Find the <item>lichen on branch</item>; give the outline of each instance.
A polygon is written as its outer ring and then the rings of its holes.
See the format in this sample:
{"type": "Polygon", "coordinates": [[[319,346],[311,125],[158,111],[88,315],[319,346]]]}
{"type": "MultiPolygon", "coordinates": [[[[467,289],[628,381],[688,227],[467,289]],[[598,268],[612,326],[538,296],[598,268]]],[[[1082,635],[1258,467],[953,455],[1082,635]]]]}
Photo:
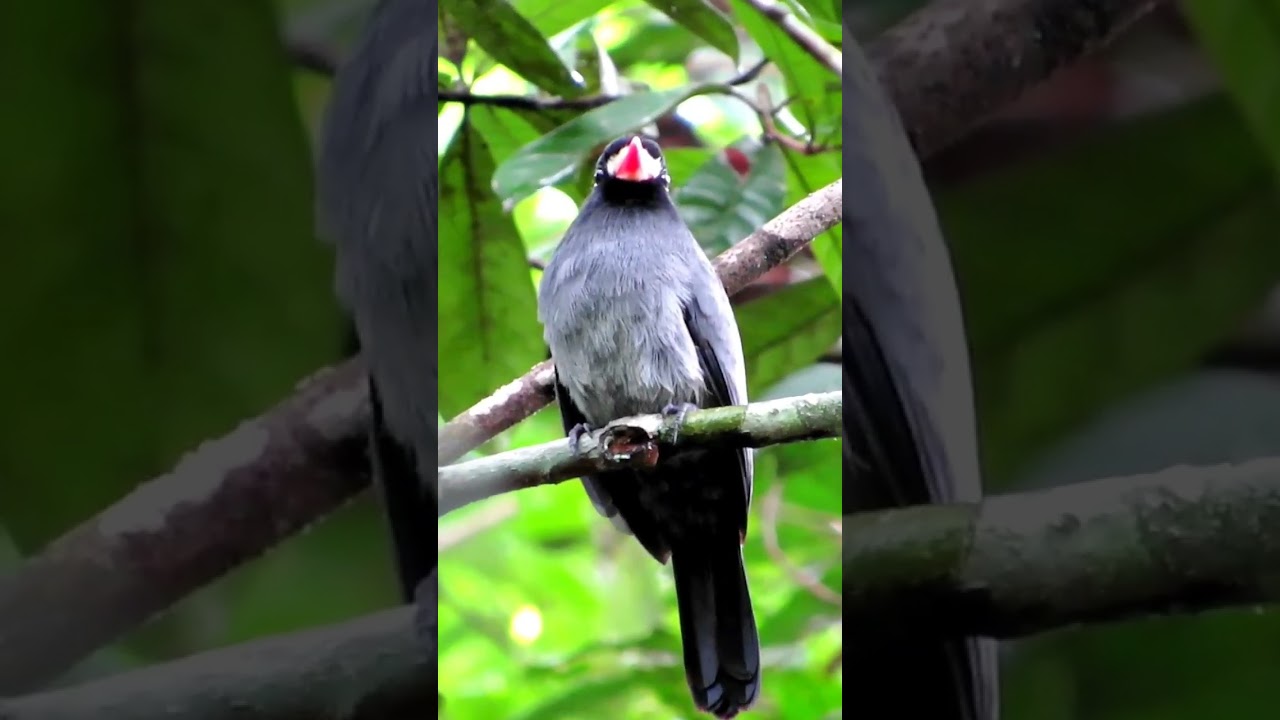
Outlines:
{"type": "Polygon", "coordinates": [[[630,467],[653,467],[666,449],[719,446],[758,447],[787,442],[838,437],[841,429],[842,392],[834,391],[749,404],[691,411],[677,430],[673,419],[655,414],[620,419],[579,439],[577,451],[566,438],[441,467],[438,476],[441,515],[478,500],[529,487],[560,482],[597,471],[630,467]]]}

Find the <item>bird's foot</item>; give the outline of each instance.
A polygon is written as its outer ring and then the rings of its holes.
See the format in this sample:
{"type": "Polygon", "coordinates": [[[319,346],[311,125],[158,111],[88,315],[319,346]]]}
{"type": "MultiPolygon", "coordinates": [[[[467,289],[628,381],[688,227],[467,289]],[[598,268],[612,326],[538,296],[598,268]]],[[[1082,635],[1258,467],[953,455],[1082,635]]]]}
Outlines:
{"type": "Polygon", "coordinates": [[[688,412],[698,409],[698,406],[691,403],[676,403],[666,405],[662,410],[662,414],[668,418],[673,420],[673,428],[670,442],[674,445],[677,441],[686,416],[688,412]]]}
{"type": "Polygon", "coordinates": [[[573,426],[568,433],[568,438],[571,450],[575,453],[581,452],[579,446],[583,436],[592,432],[593,428],[583,421],[573,426]]]}

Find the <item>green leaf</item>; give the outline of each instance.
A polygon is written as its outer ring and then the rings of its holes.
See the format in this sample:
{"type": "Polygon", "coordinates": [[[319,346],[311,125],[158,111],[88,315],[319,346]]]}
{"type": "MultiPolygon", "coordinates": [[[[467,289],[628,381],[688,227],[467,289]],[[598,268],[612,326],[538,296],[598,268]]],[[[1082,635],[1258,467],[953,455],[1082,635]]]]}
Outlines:
{"type": "Polygon", "coordinates": [[[732,25],[726,17],[704,0],[644,0],[647,4],[656,9],[704,40],[713,47],[723,52],[735,61],[739,60],[739,50],[737,37],[732,25]]]}
{"type": "Polygon", "coordinates": [[[1280,273],[1280,244],[1273,240],[1280,218],[1273,176],[1232,107],[1220,96],[1156,116],[1132,122],[938,195],[939,214],[953,247],[973,350],[987,474],[1004,479],[1037,451],[1111,403],[1193,366],[1244,314],[1255,309],[1280,273]]]}
{"type": "Polygon", "coordinates": [[[536,298],[525,250],[514,223],[486,187],[493,170],[493,159],[475,124],[468,121],[462,125],[440,173],[439,280],[439,407],[444,416],[452,416],[482,399],[499,386],[526,371],[545,356],[536,310],[536,298]]]}
{"type": "Polygon", "coordinates": [[[566,54],[570,56],[570,65],[585,79],[584,94],[618,95],[620,91],[621,84],[618,70],[605,47],[599,43],[594,33],[594,23],[585,23],[579,32],[575,33],[565,47],[566,54]]]}
{"type": "Polygon", "coordinates": [[[785,288],[737,306],[735,312],[741,333],[748,374],[749,396],[754,396],[792,372],[813,362],[835,343],[841,332],[841,309],[838,299],[825,278],[814,278],[785,288]]]}
{"type": "Polygon", "coordinates": [[[1183,7],[1203,47],[1207,49],[1256,136],[1270,156],[1273,169],[1280,174],[1280,71],[1280,0],[1188,0],[1183,7]]]}
{"type": "Polygon", "coordinates": [[[706,148],[692,148],[681,147],[664,150],[663,154],[673,187],[677,188],[677,194],[681,187],[690,182],[699,169],[716,155],[716,151],[706,148]]]}
{"type": "Polygon", "coordinates": [[[616,138],[665,114],[685,99],[709,90],[709,86],[691,86],[665,91],[635,93],[585,113],[526,146],[499,167],[493,177],[493,187],[505,208],[543,187],[553,186],[569,178],[582,163],[601,147],[616,138]]]}
{"type": "Polygon", "coordinates": [[[629,35],[618,44],[611,47],[611,54],[618,66],[624,68],[643,63],[665,64],[680,61],[702,45],[699,39],[684,28],[671,23],[652,23],[639,26],[629,35]]]}
{"type": "Polygon", "coordinates": [[[802,49],[772,21],[743,0],[730,0],[739,21],[767,58],[776,65],[784,77],[788,93],[785,98],[771,98],[775,106],[787,99],[787,107],[810,132],[815,145],[840,145],[842,135],[841,122],[843,115],[841,78],[802,49]]]}
{"type": "MultiPolygon", "coordinates": [[[[789,189],[786,205],[791,206],[842,176],[842,155],[832,152],[806,155],[787,150],[785,154],[789,180],[787,184],[789,189]]],[[[837,295],[842,297],[843,289],[842,269],[843,265],[842,246],[842,225],[838,224],[813,240],[810,247],[837,295]]]]}
{"type": "Polygon", "coordinates": [[[682,217],[702,246],[711,255],[716,255],[744,238],[781,212],[786,191],[786,174],[781,151],[775,145],[765,145],[752,154],[749,175],[743,179],[720,154],[712,155],[686,183],[676,189],[674,197],[682,217]]]}
{"type": "Polygon", "coordinates": [[[613,0],[513,0],[514,7],[524,17],[545,37],[550,37],[570,28],[580,22],[596,15],[611,4],[613,0]]]}
{"type": "Polygon", "coordinates": [[[0,516],[17,544],[28,552],[118,498],[141,481],[170,467],[182,452],[229,429],[290,393],[299,378],[338,358],[342,317],[332,294],[332,252],[312,234],[311,154],[294,99],[290,68],[279,50],[280,31],[270,4],[195,0],[185,3],[137,2],[125,11],[111,3],[26,3],[0,21],[0,50],[6,64],[4,109],[0,116],[0,220],[6,240],[0,244],[0,347],[4,347],[0,419],[0,516]]]}
{"type": "MultiPolygon", "coordinates": [[[[521,148],[540,137],[538,130],[527,121],[525,115],[509,109],[483,105],[477,105],[469,108],[466,118],[474,127],[478,135],[483,138],[492,162],[500,163],[513,155],[521,148]]],[[[483,187],[488,195],[488,182],[483,187]]]]}
{"type": "Polygon", "coordinates": [[[539,31],[506,0],[445,0],[443,8],[465,33],[493,58],[506,67],[549,93],[565,97],[573,97],[582,93],[582,89],[573,78],[570,72],[539,31]]]}

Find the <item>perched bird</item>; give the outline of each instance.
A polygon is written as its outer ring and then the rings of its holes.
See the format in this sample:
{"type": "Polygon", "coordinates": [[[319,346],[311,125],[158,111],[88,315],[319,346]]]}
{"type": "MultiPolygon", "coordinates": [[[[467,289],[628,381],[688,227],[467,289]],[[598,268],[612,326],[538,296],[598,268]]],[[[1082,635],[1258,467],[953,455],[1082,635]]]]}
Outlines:
{"type": "MultiPolygon", "coordinates": [[[[944,238],[917,160],[896,111],[862,52],[847,33],[843,51],[846,112],[844,116],[844,241],[856,260],[845,267],[842,341],[845,482],[843,495],[844,513],[940,502],[976,501],[981,496],[978,444],[968,351],[957,284],[944,238]]],[[[996,720],[998,714],[996,646],[991,639],[941,638],[923,633],[877,627],[874,617],[858,623],[847,617],[844,629],[849,642],[841,662],[851,681],[849,714],[871,718],[920,716],[938,720],[996,720]]]]}
{"type": "Polygon", "coordinates": [[[335,287],[353,322],[369,378],[371,461],[390,529],[402,597],[407,601],[425,595],[425,582],[436,570],[437,506],[436,480],[437,380],[437,188],[434,137],[424,130],[439,112],[435,100],[437,34],[429,30],[437,18],[432,4],[413,0],[381,0],[371,14],[359,44],[337,73],[324,123],[317,173],[318,221],[325,234],[335,244],[335,287]]]}
{"type": "MultiPolygon", "coordinates": [[[[633,135],[610,142],[597,162],[594,187],[545,268],[540,290],[538,312],[555,367],[555,391],[565,429],[575,446],[582,433],[624,416],[662,412],[681,420],[687,408],[744,404],[747,398],[744,362],[736,320],[721,280],[679,215],[670,195],[670,179],[660,147],[648,138],[633,135]]],[[[731,718],[754,702],[760,690],[759,642],[742,557],[753,478],[752,452],[748,449],[686,450],[664,457],[653,472],[613,471],[581,479],[597,510],[635,538],[659,562],[671,564],[678,604],[685,670],[695,706],[720,718],[731,718]]]]}

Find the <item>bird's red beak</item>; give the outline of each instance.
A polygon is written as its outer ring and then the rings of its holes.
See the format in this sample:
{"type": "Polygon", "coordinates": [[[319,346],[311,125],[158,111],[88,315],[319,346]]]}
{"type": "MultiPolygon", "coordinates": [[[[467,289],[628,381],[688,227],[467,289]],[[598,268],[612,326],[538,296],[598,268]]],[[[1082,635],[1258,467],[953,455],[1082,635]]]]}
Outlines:
{"type": "Polygon", "coordinates": [[[630,181],[645,181],[653,179],[652,175],[645,169],[645,165],[642,161],[642,154],[647,154],[639,137],[634,137],[622,151],[622,156],[614,174],[617,178],[630,181]]]}

